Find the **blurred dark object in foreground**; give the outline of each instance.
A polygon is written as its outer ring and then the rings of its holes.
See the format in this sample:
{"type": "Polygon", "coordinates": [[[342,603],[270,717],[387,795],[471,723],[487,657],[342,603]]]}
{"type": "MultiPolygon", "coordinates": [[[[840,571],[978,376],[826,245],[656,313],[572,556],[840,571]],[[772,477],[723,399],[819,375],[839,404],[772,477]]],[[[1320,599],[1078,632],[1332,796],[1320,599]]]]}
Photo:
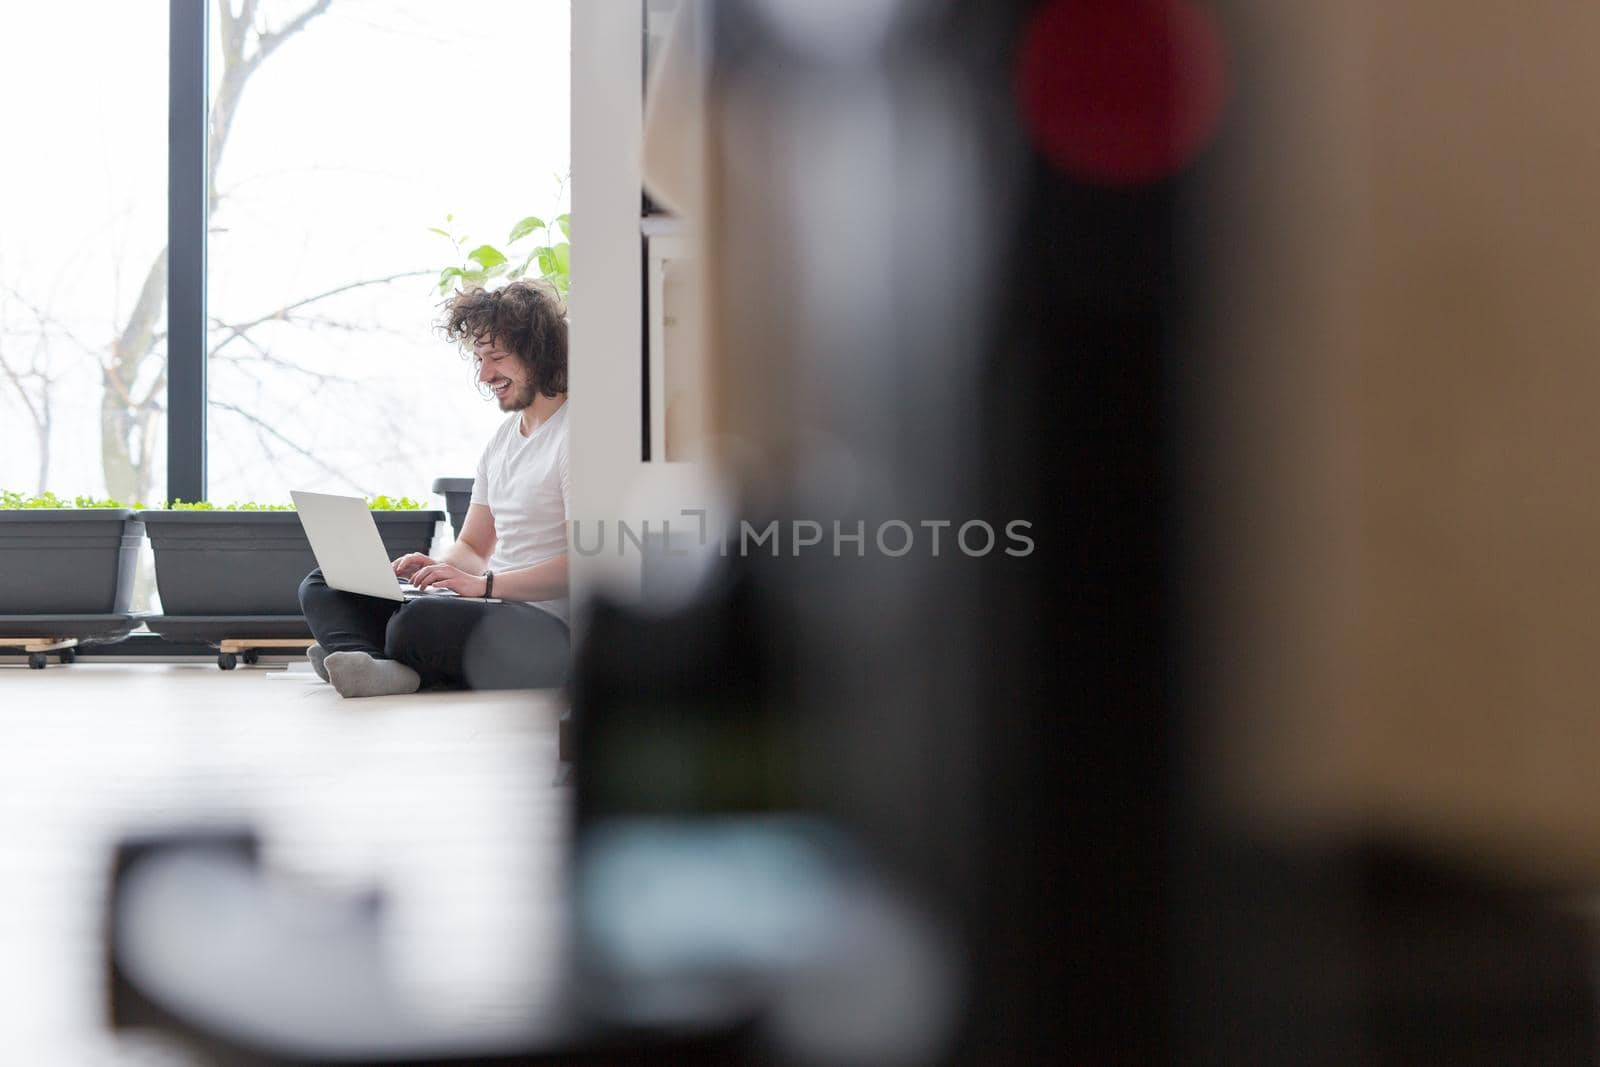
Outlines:
{"type": "Polygon", "coordinates": [[[593,1065],[658,1063],[721,1064],[757,1062],[739,1020],[718,1019],[716,1025],[633,1032],[589,1023],[574,997],[528,1007],[525,1023],[485,1025],[469,1036],[420,1021],[389,980],[384,959],[385,935],[381,897],[338,895],[300,888],[260,864],[258,843],[251,833],[203,831],[126,841],[116,855],[108,918],[109,1018],[115,1027],[158,1027],[186,1039],[210,1062],[222,1064],[341,1064],[482,1065],[523,1063],[593,1065]]]}
{"type": "Polygon", "coordinates": [[[1178,889],[1191,905],[1179,913],[1186,929],[1177,970],[1174,1022],[1180,1062],[1235,1067],[1450,1064],[1471,1067],[1511,1064],[1571,1065],[1596,1063],[1595,940],[1591,921],[1558,898],[1486,884],[1400,848],[1326,845],[1289,849],[1232,840],[1195,848],[1201,864],[1178,889]]]}
{"type": "MultiPolygon", "coordinates": [[[[1183,0],[824,4],[729,0],[715,5],[706,167],[717,421],[739,514],[764,521],[1028,520],[1036,547],[1024,557],[807,552],[727,561],[688,603],[665,609],[593,604],[574,687],[578,806],[574,852],[575,1018],[646,1060],[674,1033],[710,1027],[713,1057],[798,1063],[1347,1064],[1583,1064],[1597,1059],[1593,924],[1560,895],[1595,884],[1593,706],[1591,597],[1572,596],[1595,581],[1589,471],[1550,470],[1519,432],[1563,456],[1596,454],[1595,421],[1567,409],[1573,360],[1593,364],[1593,331],[1571,308],[1592,303],[1593,229],[1560,224],[1593,198],[1536,115],[1560,114],[1565,137],[1593,147],[1553,89],[1459,104],[1482,58],[1566,57],[1506,68],[1579,77],[1600,45],[1600,18],[1578,5],[1535,5],[1526,16],[1481,15],[1457,5],[1218,5],[1219,36],[1187,29],[1170,40],[1221,42],[1226,113],[1188,115],[1180,157],[1116,156],[1115,183],[1050,141],[1073,130],[1017,110],[1018,42],[1074,6],[1163,35],[1162,11],[1212,10],[1183,0]],[[1526,158],[1474,138],[1480,117],[1558,175],[1534,181],[1526,158]],[[1394,82],[1419,89],[1428,108],[1377,108],[1366,94],[1394,82]],[[1536,245],[1567,231],[1584,235],[1562,253],[1583,269],[1549,269],[1536,245]],[[1499,553],[1475,559],[1474,533],[1499,553]],[[1502,452],[1472,450],[1483,430],[1502,452]]],[[[1029,102],[1073,89],[1030,51],[1029,102]]]]}
{"type": "MultiPolygon", "coordinates": [[[[770,621],[748,577],[720,583],[694,604],[664,615],[599,604],[579,672],[582,767],[573,899],[578,938],[566,997],[539,1007],[533,1025],[447,1037],[412,1018],[386,981],[382,898],[304,892],[261,868],[249,833],[176,836],[127,842],[116,860],[110,920],[112,1019],[116,1026],[159,1026],[186,1036],[219,1064],[618,1064],[1009,1063],[1040,1034],[1025,1005],[1012,1005],[1007,1023],[976,1015],[985,997],[963,997],[992,958],[915,906],[919,893],[896,890],[843,826],[794,813],[783,772],[744,776],[729,768],[779,768],[797,749],[774,741],[766,657],[770,621]]],[[[1165,1010],[1176,1062],[1237,1065],[1586,1064],[1595,1045],[1592,936],[1585,918],[1535,895],[1487,888],[1399,850],[1269,846],[1194,836],[1189,866],[1168,887],[1180,925],[1170,981],[1155,1004],[1133,1003],[1122,980],[1145,956],[1086,960],[1071,944],[1043,942],[1001,959],[1000,967],[1068,967],[1101,1007],[1140,1023],[1165,1010]]],[[[978,914],[953,925],[969,937],[994,920],[978,914]]],[[[1069,1042],[1101,1041],[1099,1032],[1076,1030],[1069,1042]]]]}

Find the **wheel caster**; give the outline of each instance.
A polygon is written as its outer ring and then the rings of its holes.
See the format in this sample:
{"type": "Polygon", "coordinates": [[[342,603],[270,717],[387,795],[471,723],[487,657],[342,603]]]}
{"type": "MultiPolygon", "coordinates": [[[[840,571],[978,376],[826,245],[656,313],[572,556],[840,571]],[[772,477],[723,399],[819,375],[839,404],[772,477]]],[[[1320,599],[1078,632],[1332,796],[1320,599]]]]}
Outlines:
{"type": "Polygon", "coordinates": [[[68,648],[60,651],[59,656],[59,660],[63,665],[75,663],[77,656],[75,649],[68,648]]]}
{"type": "Polygon", "coordinates": [[[35,653],[30,653],[28,657],[28,665],[30,669],[41,670],[47,666],[48,658],[46,654],[41,652],[35,653]]]}
{"type": "Polygon", "coordinates": [[[255,665],[259,663],[260,653],[258,649],[250,649],[242,652],[242,661],[247,665],[255,665]]]}
{"type": "Polygon", "coordinates": [[[227,671],[234,670],[237,665],[237,658],[235,654],[231,653],[223,653],[218,655],[217,662],[220,669],[227,671]]]}

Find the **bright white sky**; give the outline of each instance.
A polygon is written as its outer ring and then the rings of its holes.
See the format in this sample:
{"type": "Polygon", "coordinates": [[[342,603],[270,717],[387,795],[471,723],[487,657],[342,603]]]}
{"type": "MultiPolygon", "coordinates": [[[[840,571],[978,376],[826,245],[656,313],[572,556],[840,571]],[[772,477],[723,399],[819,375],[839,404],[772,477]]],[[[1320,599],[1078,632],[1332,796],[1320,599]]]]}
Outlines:
{"type": "MultiPolygon", "coordinates": [[[[236,322],[350,281],[459,263],[447,241],[426,231],[451,212],[472,241],[502,244],[510,225],[527,213],[549,218],[567,207],[557,188],[569,169],[567,0],[336,0],[330,9],[268,59],[247,87],[218,179],[228,198],[212,223],[211,314],[236,322]]],[[[64,495],[104,490],[99,467],[99,374],[91,358],[102,358],[165,235],[167,1],[128,0],[56,4],[0,0],[0,72],[7,165],[0,169],[0,357],[15,370],[35,361],[53,377],[49,487],[64,495]],[[58,324],[39,342],[29,304],[58,324]]],[[[315,309],[347,327],[275,325],[256,334],[272,360],[356,380],[353,385],[319,384],[308,375],[261,361],[212,366],[212,396],[256,416],[264,425],[212,408],[211,499],[285,500],[289,487],[425,495],[435,475],[468,475],[500,414],[472,390],[468,368],[430,331],[439,297],[424,277],[318,304],[315,309]]],[[[12,384],[0,377],[0,487],[37,489],[38,438],[12,384]]],[[[263,0],[268,24],[276,26],[310,0],[263,0]]]]}

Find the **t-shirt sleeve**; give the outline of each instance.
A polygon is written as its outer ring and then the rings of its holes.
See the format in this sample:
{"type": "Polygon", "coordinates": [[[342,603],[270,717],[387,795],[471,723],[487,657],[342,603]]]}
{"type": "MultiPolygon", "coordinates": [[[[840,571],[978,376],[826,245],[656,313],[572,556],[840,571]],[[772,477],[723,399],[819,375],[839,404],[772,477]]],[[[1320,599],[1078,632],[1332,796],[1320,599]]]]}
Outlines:
{"type": "Polygon", "coordinates": [[[490,440],[479,459],[471,493],[470,504],[476,505],[481,504],[488,505],[487,478],[489,466],[489,453],[493,449],[498,436],[490,440]]]}

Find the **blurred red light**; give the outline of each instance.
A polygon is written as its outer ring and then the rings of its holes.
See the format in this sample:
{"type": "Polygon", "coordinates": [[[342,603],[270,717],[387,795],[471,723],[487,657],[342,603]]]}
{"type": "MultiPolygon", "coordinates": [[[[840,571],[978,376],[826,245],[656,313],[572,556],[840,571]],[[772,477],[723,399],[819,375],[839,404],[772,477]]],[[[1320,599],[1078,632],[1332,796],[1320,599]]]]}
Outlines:
{"type": "Polygon", "coordinates": [[[1036,147],[1054,166],[1080,180],[1113,186],[1145,184],[1170,176],[1190,163],[1216,132],[1227,94],[1227,62],[1223,38],[1209,8],[1187,0],[1050,0],[1032,16],[1021,43],[1016,66],[1016,91],[1025,126],[1036,147]]]}

